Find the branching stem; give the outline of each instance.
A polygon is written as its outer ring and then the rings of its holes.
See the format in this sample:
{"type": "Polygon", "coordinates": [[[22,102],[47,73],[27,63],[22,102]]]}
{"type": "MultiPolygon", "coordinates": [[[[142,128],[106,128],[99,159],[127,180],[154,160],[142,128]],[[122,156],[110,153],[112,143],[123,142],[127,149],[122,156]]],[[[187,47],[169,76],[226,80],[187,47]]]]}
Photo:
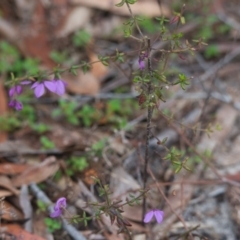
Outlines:
{"type": "MultiPolygon", "coordinates": [[[[148,71],[150,76],[150,80],[147,84],[147,88],[148,104],[148,112],[147,121],[146,138],[145,155],[144,160],[144,164],[143,183],[143,189],[146,190],[147,174],[148,165],[149,159],[149,143],[151,131],[151,125],[153,110],[151,99],[153,77],[151,63],[150,53],[151,49],[151,43],[149,38],[147,39],[148,53],[148,71]]],[[[144,220],[144,216],[146,212],[146,196],[144,195],[143,200],[142,213],[142,217],[144,220]]]]}

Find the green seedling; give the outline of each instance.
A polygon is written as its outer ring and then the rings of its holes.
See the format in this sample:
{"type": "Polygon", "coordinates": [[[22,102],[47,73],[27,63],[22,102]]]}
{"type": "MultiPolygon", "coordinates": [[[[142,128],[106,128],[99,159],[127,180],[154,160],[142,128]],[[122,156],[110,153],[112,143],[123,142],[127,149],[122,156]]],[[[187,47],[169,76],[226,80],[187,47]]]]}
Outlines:
{"type": "Polygon", "coordinates": [[[91,36],[87,31],[83,30],[78,30],[80,31],[77,31],[74,35],[72,39],[73,44],[77,47],[84,47],[90,42],[91,38],[91,36]]]}
{"type": "Polygon", "coordinates": [[[58,220],[52,219],[47,217],[47,218],[44,219],[44,221],[47,227],[49,232],[52,233],[56,231],[57,230],[61,229],[61,224],[58,220]]]}
{"type": "Polygon", "coordinates": [[[80,157],[74,156],[72,157],[66,161],[67,165],[67,173],[69,176],[73,176],[76,173],[81,172],[86,169],[89,165],[87,160],[86,157],[80,157]]]}
{"type": "Polygon", "coordinates": [[[54,141],[53,143],[50,139],[45,136],[41,136],[40,141],[41,144],[43,149],[54,149],[55,147],[54,141]]]}

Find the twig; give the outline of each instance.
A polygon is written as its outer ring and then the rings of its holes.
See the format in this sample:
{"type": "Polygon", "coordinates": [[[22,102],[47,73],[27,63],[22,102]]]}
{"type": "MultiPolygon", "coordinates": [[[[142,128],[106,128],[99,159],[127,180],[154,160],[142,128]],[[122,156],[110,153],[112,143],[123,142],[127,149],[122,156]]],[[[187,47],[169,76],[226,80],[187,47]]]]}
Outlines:
{"type": "Polygon", "coordinates": [[[143,39],[144,37],[144,36],[139,26],[138,25],[138,24],[133,14],[128,2],[126,0],[126,4],[130,13],[131,16],[135,23],[136,27],[140,34],[143,39]]]}
{"type": "MultiPolygon", "coordinates": [[[[53,204],[51,201],[41,189],[34,183],[32,183],[31,185],[30,183],[30,188],[33,193],[36,197],[47,205],[49,205],[48,209],[50,213],[53,209],[53,204]]],[[[86,239],[80,232],[75,229],[75,227],[69,224],[68,223],[65,219],[62,219],[63,223],[63,227],[74,240],[86,240],[86,239]]]]}
{"type": "Polygon", "coordinates": [[[229,179],[225,177],[221,176],[221,175],[216,169],[213,165],[205,156],[198,152],[191,142],[188,139],[177,126],[173,123],[168,121],[168,118],[163,114],[159,111],[161,115],[165,120],[169,122],[169,123],[176,132],[180,135],[182,140],[191,148],[196,155],[200,156],[203,161],[213,172],[216,176],[224,182],[230,184],[234,186],[240,187],[240,183],[237,182],[229,179]]]}
{"type": "Polygon", "coordinates": [[[240,47],[238,47],[232,51],[226,55],[224,55],[226,56],[210,68],[204,74],[199,77],[200,81],[205,81],[207,80],[223,67],[225,65],[231,61],[240,54],[240,47]]]}
{"type": "MultiPolygon", "coordinates": [[[[151,65],[151,59],[149,56],[148,59],[148,70],[150,74],[150,80],[147,84],[147,95],[149,100],[147,121],[146,138],[145,154],[144,163],[143,185],[143,187],[144,191],[146,189],[147,175],[147,171],[149,159],[149,149],[150,133],[151,123],[153,111],[153,106],[149,105],[151,104],[151,96],[152,89],[153,75],[151,65]]],[[[142,217],[143,219],[146,212],[146,196],[144,194],[143,200],[142,213],[143,215],[142,217]]],[[[147,40],[148,46],[148,57],[149,55],[151,51],[151,45],[149,37],[147,40]]]]}
{"type": "Polygon", "coordinates": [[[149,167],[148,169],[148,173],[149,171],[150,175],[154,181],[156,185],[158,190],[166,202],[169,206],[171,210],[178,218],[183,224],[183,225],[187,232],[188,231],[190,230],[188,229],[186,224],[184,220],[177,212],[172,206],[170,202],[160,187],[153,173],[149,167]]]}

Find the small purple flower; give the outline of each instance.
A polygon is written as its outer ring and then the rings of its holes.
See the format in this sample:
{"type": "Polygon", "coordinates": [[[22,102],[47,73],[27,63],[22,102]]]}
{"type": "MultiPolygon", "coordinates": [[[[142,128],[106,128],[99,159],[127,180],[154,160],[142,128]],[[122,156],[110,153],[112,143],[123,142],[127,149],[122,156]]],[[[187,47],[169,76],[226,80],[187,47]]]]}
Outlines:
{"type": "Polygon", "coordinates": [[[65,93],[65,89],[66,83],[62,80],[58,79],[56,80],[50,81],[46,80],[42,82],[35,82],[32,86],[31,88],[34,89],[35,96],[38,98],[42,96],[45,92],[45,87],[50,91],[57,94],[61,96],[62,95],[65,93]]]}
{"type": "Polygon", "coordinates": [[[15,99],[13,99],[9,102],[8,106],[12,108],[14,108],[18,111],[22,110],[23,106],[22,103],[15,99]]]}
{"type": "Polygon", "coordinates": [[[145,222],[143,223],[147,223],[151,221],[154,215],[158,223],[161,223],[163,220],[164,212],[156,209],[155,209],[153,210],[152,210],[147,213],[146,214],[143,221],[145,222]]]}
{"type": "Polygon", "coordinates": [[[138,61],[140,70],[144,70],[145,66],[145,60],[144,62],[145,58],[149,57],[148,56],[148,54],[146,51],[144,54],[144,52],[140,54],[138,61]]]}
{"type": "Polygon", "coordinates": [[[67,204],[66,203],[66,198],[64,197],[60,197],[62,198],[59,198],[54,206],[54,210],[50,215],[51,218],[55,218],[58,217],[62,214],[62,209],[65,209],[67,204]]]}
{"type": "Polygon", "coordinates": [[[9,96],[12,97],[16,94],[19,95],[20,95],[22,91],[22,87],[20,85],[16,85],[12,87],[11,87],[9,91],[9,96]]]}
{"type": "Polygon", "coordinates": [[[33,82],[29,80],[24,80],[19,83],[22,85],[27,85],[33,82]]]}
{"type": "Polygon", "coordinates": [[[143,60],[139,58],[138,63],[139,61],[139,66],[140,70],[144,70],[145,66],[145,64],[144,60],[143,60]]]}
{"type": "Polygon", "coordinates": [[[64,94],[65,92],[65,88],[67,84],[63,80],[57,79],[58,80],[54,80],[53,82],[55,86],[55,90],[54,92],[60,96],[64,94]]]}
{"type": "Polygon", "coordinates": [[[34,93],[37,98],[41,97],[45,92],[45,86],[49,91],[54,92],[55,92],[56,87],[55,86],[54,82],[46,80],[42,82],[36,82],[32,85],[31,89],[34,89],[34,93]]]}
{"type": "Polygon", "coordinates": [[[16,94],[16,95],[20,95],[22,92],[22,87],[21,85],[27,85],[31,83],[31,81],[29,80],[24,80],[19,83],[20,85],[16,85],[11,87],[9,91],[9,96],[12,97],[16,94]]]}

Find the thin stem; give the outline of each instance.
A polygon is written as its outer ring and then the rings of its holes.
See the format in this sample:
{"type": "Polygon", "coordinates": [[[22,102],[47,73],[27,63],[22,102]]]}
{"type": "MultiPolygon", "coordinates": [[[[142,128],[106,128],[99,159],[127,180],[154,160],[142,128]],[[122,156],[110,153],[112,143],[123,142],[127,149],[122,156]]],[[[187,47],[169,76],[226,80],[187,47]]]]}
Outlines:
{"type": "Polygon", "coordinates": [[[139,33],[142,37],[143,39],[144,37],[144,36],[135,18],[132,11],[130,6],[128,2],[126,0],[126,4],[130,13],[131,16],[134,21],[134,22],[139,33]]]}
{"type": "MultiPolygon", "coordinates": [[[[148,71],[150,74],[150,80],[147,84],[147,95],[149,99],[148,108],[147,124],[146,135],[146,142],[145,151],[144,164],[143,183],[143,189],[146,190],[147,175],[147,171],[149,159],[149,144],[150,136],[151,130],[150,132],[151,127],[151,123],[153,111],[153,107],[151,104],[151,95],[150,97],[152,90],[152,82],[153,78],[152,74],[151,61],[150,55],[151,47],[150,39],[148,37],[147,41],[148,45],[148,71]]],[[[146,198],[145,194],[143,198],[142,213],[142,217],[144,220],[144,216],[146,212],[146,198]]],[[[143,224],[144,226],[144,221],[143,224]]]]}

